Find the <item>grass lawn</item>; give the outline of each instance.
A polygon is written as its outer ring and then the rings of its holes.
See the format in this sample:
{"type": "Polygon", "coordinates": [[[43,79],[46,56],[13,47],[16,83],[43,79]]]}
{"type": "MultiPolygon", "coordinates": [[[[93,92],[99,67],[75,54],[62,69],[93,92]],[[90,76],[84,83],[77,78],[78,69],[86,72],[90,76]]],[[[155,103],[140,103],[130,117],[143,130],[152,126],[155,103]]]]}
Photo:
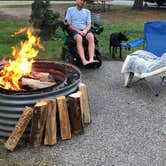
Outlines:
{"type": "MultiPolygon", "coordinates": [[[[143,36],[143,26],[146,21],[155,20],[161,20],[166,21],[166,14],[165,9],[147,9],[140,11],[131,10],[131,8],[130,7],[118,6],[111,6],[111,10],[109,11],[100,13],[100,22],[104,27],[104,32],[98,36],[96,37],[99,39],[100,49],[102,53],[105,58],[110,59],[109,48],[109,37],[110,33],[117,32],[125,32],[129,40],[133,40],[143,36]]],[[[10,57],[11,55],[11,47],[17,45],[19,45],[20,41],[24,39],[25,38],[23,34],[19,35],[15,37],[14,38],[10,36],[12,34],[20,28],[26,26],[30,26],[30,23],[22,21],[17,20],[11,21],[9,16],[6,20],[0,21],[0,58],[5,57],[10,57]]],[[[45,48],[45,49],[44,53],[42,50],[39,54],[39,57],[46,58],[54,58],[58,59],[60,57],[61,49],[61,48],[63,44],[62,38],[63,34],[60,28],[59,28],[56,33],[55,40],[45,41],[41,41],[45,48]]],[[[52,6],[53,9],[57,11],[61,12],[61,17],[63,17],[63,12],[67,9],[68,5],[57,4],[57,5],[52,6]]],[[[125,56],[125,52],[123,52],[124,57],[125,56]]],[[[139,47],[142,48],[142,46],[139,47]]],[[[135,48],[138,49],[140,48],[135,48]]]]}

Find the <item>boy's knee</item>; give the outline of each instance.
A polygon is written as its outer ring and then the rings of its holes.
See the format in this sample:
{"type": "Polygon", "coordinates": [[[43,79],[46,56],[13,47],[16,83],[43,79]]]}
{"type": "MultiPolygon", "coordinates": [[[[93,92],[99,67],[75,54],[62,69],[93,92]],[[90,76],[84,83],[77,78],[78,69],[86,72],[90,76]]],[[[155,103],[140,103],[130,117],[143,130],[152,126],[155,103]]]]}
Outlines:
{"type": "Polygon", "coordinates": [[[86,40],[93,41],[94,39],[94,35],[92,33],[88,33],[86,37],[88,39],[86,40]]]}
{"type": "Polygon", "coordinates": [[[82,42],[82,36],[78,34],[77,33],[74,37],[74,38],[76,41],[77,42],[82,42]]]}

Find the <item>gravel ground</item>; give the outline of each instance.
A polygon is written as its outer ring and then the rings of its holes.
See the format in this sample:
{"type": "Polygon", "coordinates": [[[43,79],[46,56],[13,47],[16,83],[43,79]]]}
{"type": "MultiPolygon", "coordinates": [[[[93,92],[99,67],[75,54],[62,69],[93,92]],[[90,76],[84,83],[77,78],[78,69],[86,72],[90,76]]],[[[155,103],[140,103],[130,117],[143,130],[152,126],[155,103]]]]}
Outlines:
{"type": "Polygon", "coordinates": [[[0,147],[0,165],[6,166],[10,165],[21,166],[23,165],[28,166],[50,166],[54,165],[73,166],[147,166],[164,166],[166,162],[166,113],[165,108],[166,104],[165,101],[166,89],[158,84],[160,80],[157,76],[149,79],[149,80],[156,89],[160,89],[160,95],[156,98],[147,86],[142,82],[134,84],[132,88],[127,88],[123,87],[123,79],[120,74],[120,71],[123,63],[119,61],[105,61],[102,67],[96,70],[82,70],[83,76],[83,82],[87,84],[90,100],[92,123],[87,126],[86,125],[84,134],[76,136],[72,136],[72,139],[67,141],[62,141],[58,140],[58,144],[52,147],[42,146],[36,149],[31,149],[24,146],[18,146],[12,154],[4,151],[2,141],[0,147]]]}

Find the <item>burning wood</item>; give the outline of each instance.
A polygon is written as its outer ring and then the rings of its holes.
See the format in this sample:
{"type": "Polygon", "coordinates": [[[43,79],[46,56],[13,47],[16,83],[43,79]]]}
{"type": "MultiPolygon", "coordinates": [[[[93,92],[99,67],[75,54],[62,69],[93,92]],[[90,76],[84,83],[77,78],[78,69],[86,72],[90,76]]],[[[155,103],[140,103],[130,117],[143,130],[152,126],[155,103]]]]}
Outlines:
{"type": "Polygon", "coordinates": [[[39,79],[39,80],[45,82],[43,81],[54,82],[54,79],[52,75],[49,74],[51,73],[42,72],[38,72],[32,71],[31,74],[30,78],[39,79]]]}
{"type": "Polygon", "coordinates": [[[56,83],[53,78],[49,73],[41,72],[33,72],[35,71],[31,72],[31,76],[29,77],[22,77],[20,83],[22,87],[22,89],[30,89],[28,88],[35,90],[35,89],[39,89],[49,87],[55,85],[56,83]]]}
{"type": "Polygon", "coordinates": [[[49,73],[41,72],[36,72],[32,71],[31,73],[31,77],[38,79],[42,79],[47,80],[49,79],[49,75],[51,75],[49,73]]]}
{"type": "Polygon", "coordinates": [[[23,76],[30,76],[31,71],[32,67],[32,63],[34,62],[33,58],[36,57],[39,51],[35,48],[44,49],[42,45],[40,43],[40,38],[33,35],[33,31],[34,31],[32,27],[28,28],[24,28],[15,33],[14,35],[16,35],[25,31],[27,31],[27,40],[23,41],[21,41],[20,46],[20,48],[16,47],[18,46],[12,47],[12,54],[14,58],[13,59],[15,60],[9,60],[8,63],[4,64],[4,68],[0,71],[0,87],[1,87],[5,89],[17,90],[21,90],[20,80],[22,77],[23,76]]]}
{"type": "Polygon", "coordinates": [[[39,89],[48,87],[52,86],[56,84],[55,82],[46,82],[48,81],[43,82],[40,80],[36,80],[32,78],[22,78],[21,81],[22,79],[21,83],[22,81],[22,87],[27,86],[35,90],[35,89],[39,89]]]}

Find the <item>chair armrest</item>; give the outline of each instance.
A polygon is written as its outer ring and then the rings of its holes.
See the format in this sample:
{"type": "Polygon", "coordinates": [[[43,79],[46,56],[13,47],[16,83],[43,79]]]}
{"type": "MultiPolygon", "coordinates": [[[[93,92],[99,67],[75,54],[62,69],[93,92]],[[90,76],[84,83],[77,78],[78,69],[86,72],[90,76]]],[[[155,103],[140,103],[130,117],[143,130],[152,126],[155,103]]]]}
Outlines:
{"type": "Polygon", "coordinates": [[[142,38],[129,42],[122,42],[121,45],[122,47],[126,47],[130,48],[135,47],[145,42],[145,39],[143,38],[142,38]]]}

